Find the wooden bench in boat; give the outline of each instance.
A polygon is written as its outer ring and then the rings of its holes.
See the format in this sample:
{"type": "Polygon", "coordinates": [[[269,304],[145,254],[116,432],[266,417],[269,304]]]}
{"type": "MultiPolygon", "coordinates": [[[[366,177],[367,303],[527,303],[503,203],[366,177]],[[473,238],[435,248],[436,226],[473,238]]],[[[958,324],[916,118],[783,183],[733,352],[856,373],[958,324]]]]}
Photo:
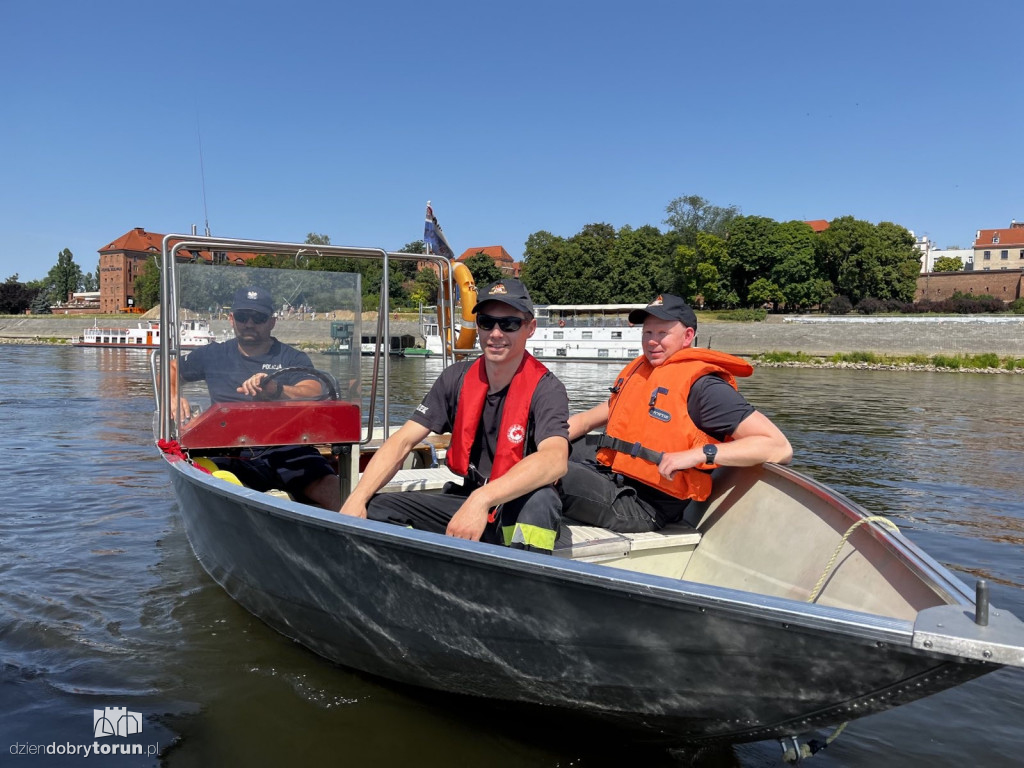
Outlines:
{"type": "Polygon", "coordinates": [[[666,576],[680,579],[689,560],[702,535],[692,526],[684,522],[677,522],[657,531],[637,533],[618,533],[597,527],[564,523],[552,554],[559,557],[614,566],[623,566],[635,571],[666,576]]]}

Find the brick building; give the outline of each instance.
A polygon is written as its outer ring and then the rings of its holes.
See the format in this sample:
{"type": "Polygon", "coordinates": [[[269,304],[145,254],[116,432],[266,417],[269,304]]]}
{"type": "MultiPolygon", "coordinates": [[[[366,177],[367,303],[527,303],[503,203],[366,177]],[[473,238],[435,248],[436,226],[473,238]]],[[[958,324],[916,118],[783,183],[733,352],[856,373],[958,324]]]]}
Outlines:
{"type": "Polygon", "coordinates": [[[504,276],[519,278],[522,263],[514,261],[510,255],[501,245],[496,246],[490,246],[466,249],[458,258],[457,261],[464,262],[469,258],[480,254],[488,255],[504,276]]]}
{"type": "MultiPolygon", "coordinates": [[[[143,228],[137,227],[99,249],[99,312],[110,314],[131,311],[135,306],[135,282],[149,258],[158,259],[162,249],[163,234],[146,232],[143,228]]],[[[183,262],[199,259],[212,263],[224,264],[229,260],[243,265],[256,256],[248,253],[232,253],[197,251],[180,251],[178,259],[183,262]]]]}

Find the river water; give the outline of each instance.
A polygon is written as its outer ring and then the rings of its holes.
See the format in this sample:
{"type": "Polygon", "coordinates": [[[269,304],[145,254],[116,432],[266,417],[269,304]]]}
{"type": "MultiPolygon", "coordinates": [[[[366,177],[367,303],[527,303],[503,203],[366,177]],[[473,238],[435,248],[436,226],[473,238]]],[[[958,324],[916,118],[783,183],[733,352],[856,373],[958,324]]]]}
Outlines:
{"type": "MultiPolygon", "coordinates": [[[[748,767],[781,765],[779,744],[768,742],[693,752],[594,749],[584,737],[560,733],[557,721],[518,724],[467,703],[392,685],[328,663],[272,631],[238,607],[201,569],[192,555],[151,437],[152,397],[146,358],[139,352],[5,345],[0,348],[0,444],[5,465],[0,531],[0,766],[74,766],[84,759],[55,753],[94,742],[93,711],[117,706],[143,715],[142,756],[91,756],[91,764],[116,766],[325,765],[364,766],[653,766],[748,767]]],[[[795,449],[794,467],[840,490],[873,512],[889,514],[908,536],[970,584],[979,576],[990,580],[993,604],[1024,617],[1024,477],[1020,439],[1024,431],[1024,380],[1017,376],[759,368],[741,390],[786,431],[795,449]]],[[[1024,722],[1024,670],[1003,669],[951,691],[853,723],[811,764],[822,766],[1019,766],[1024,722]]],[[[393,420],[407,415],[440,370],[439,360],[395,360],[393,420]]],[[[596,363],[552,365],[566,384],[576,409],[601,400],[617,369],[596,363]]]]}

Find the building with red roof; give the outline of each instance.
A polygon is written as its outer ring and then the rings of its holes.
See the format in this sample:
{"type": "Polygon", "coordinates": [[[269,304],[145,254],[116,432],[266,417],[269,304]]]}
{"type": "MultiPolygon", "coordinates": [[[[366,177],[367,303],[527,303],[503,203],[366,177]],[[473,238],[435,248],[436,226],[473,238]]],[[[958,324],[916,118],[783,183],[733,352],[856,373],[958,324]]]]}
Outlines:
{"type": "Polygon", "coordinates": [[[500,245],[492,246],[466,249],[458,258],[457,261],[464,262],[469,258],[479,254],[483,254],[491,258],[497,268],[506,276],[519,278],[521,270],[521,262],[515,262],[507,251],[500,245]]]}
{"type": "MultiPolygon", "coordinates": [[[[141,273],[147,259],[159,257],[165,235],[146,231],[138,226],[99,249],[99,312],[111,314],[138,310],[135,301],[135,281],[141,273]]],[[[189,251],[179,251],[178,260],[182,262],[202,260],[211,263],[223,264],[229,261],[242,265],[254,258],[256,254],[231,252],[230,257],[225,252],[189,251]]],[[[173,239],[172,243],[180,242],[180,239],[173,239]]]]}
{"type": "Polygon", "coordinates": [[[973,246],[973,271],[1019,269],[1024,268],[1024,223],[1013,220],[1009,228],[978,230],[973,246]]]}

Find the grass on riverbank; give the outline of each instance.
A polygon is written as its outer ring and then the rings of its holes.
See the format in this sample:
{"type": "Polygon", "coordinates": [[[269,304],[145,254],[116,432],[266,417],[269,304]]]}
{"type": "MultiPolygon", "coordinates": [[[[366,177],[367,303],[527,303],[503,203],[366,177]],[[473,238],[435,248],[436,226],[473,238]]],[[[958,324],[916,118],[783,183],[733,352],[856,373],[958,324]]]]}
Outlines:
{"type": "Polygon", "coordinates": [[[870,366],[903,367],[931,367],[939,369],[962,370],[986,370],[1001,369],[1009,371],[1017,371],[1024,370],[1024,358],[1002,357],[992,353],[945,355],[939,354],[931,356],[924,355],[894,356],[858,351],[847,353],[837,353],[830,356],[815,356],[800,352],[774,351],[755,355],[751,359],[757,363],[770,364],[836,365],[849,364],[862,364],[870,366]]]}

